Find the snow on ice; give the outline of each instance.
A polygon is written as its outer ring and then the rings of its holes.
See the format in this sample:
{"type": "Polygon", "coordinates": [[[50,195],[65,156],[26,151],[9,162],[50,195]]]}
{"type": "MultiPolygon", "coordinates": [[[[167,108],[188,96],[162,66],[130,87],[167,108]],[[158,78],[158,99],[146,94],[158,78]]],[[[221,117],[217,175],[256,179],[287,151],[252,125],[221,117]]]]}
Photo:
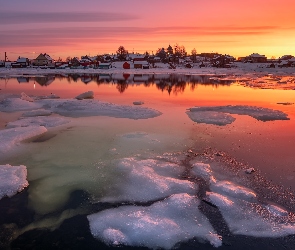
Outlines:
{"type": "Polygon", "coordinates": [[[230,180],[218,180],[218,174],[213,171],[209,164],[205,164],[197,162],[193,164],[192,171],[191,171],[194,176],[199,176],[208,182],[210,190],[207,194],[206,200],[217,206],[228,225],[230,230],[234,234],[238,234],[259,237],[278,237],[290,235],[295,233],[295,223],[288,220],[288,212],[279,206],[272,204],[265,205],[260,203],[255,192],[249,188],[236,184],[230,180]],[[276,219],[279,217],[285,216],[284,220],[280,221],[276,219]]]}
{"type": "Polygon", "coordinates": [[[247,115],[261,121],[287,120],[289,120],[288,115],[283,112],[278,110],[274,110],[266,108],[252,106],[238,105],[229,105],[227,106],[217,106],[195,107],[191,108],[186,112],[190,119],[196,122],[210,124],[220,125],[224,125],[231,124],[235,119],[235,118],[227,114],[247,115]]]}
{"type": "Polygon", "coordinates": [[[29,185],[27,179],[27,171],[26,167],[22,165],[20,166],[12,166],[8,164],[6,165],[0,165],[0,200],[4,197],[10,197],[14,195],[18,192],[20,192],[29,185]]]}
{"type": "Polygon", "coordinates": [[[83,100],[69,99],[38,99],[33,102],[29,102],[18,98],[8,98],[0,102],[0,111],[5,112],[10,112],[30,110],[34,110],[42,108],[46,110],[63,116],[72,117],[101,116],[106,116],[118,118],[140,119],[144,119],[153,118],[161,115],[161,112],[148,108],[144,107],[140,107],[119,105],[114,104],[105,102],[101,102],[97,100],[91,100],[87,99],[83,100]]]}
{"type": "Polygon", "coordinates": [[[195,237],[208,241],[214,246],[218,247],[222,245],[221,237],[217,235],[206,217],[199,211],[198,206],[200,202],[197,197],[187,194],[182,193],[172,195],[168,198],[162,201],[156,202],[150,206],[146,207],[134,206],[122,206],[118,208],[110,209],[94,214],[88,216],[91,232],[93,236],[102,240],[106,243],[112,245],[120,245],[143,246],[155,249],[159,248],[170,249],[177,243],[182,241],[186,241],[195,237]]]}
{"type": "Polygon", "coordinates": [[[66,118],[62,117],[52,117],[36,116],[38,117],[23,118],[16,121],[11,122],[7,123],[6,128],[24,127],[35,126],[43,126],[47,128],[52,127],[56,127],[67,123],[71,121],[70,120],[66,118]]]}
{"type": "Polygon", "coordinates": [[[48,130],[43,126],[37,126],[39,127],[33,126],[29,126],[27,127],[20,127],[1,130],[0,131],[0,154],[3,154],[7,152],[15,146],[19,144],[21,142],[40,135],[44,134],[48,130]]]}
{"type": "Polygon", "coordinates": [[[193,194],[196,192],[197,188],[195,184],[189,181],[179,179],[179,177],[184,169],[184,168],[176,164],[167,162],[163,162],[151,159],[145,160],[137,160],[134,158],[125,158],[118,163],[117,169],[123,177],[123,181],[118,182],[117,186],[112,188],[112,191],[101,200],[105,202],[123,202],[127,201],[138,202],[146,202],[167,197],[173,194],[180,193],[186,193],[193,194]]]}

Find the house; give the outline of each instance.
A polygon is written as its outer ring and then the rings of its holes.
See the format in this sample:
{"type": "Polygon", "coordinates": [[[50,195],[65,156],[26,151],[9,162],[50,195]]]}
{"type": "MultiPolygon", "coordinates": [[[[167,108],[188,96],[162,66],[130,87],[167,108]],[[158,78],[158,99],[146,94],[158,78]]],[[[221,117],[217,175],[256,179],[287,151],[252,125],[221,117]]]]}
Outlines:
{"type": "Polygon", "coordinates": [[[0,60],[0,67],[4,67],[5,65],[4,61],[0,60]]]}
{"type": "Polygon", "coordinates": [[[126,62],[124,62],[123,67],[125,69],[130,69],[130,63],[126,62]]]}
{"type": "Polygon", "coordinates": [[[148,69],[149,67],[149,63],[147,61],[143,61],[139,60],[138,61],[134,61],[134,68],[137,69],[148,69]]]}
{"type": "Polygon", "coordinates": [[[47,54],[46,53],[44,54],[41,53],[35,60],[34,58],[33,65],[36,66],[54,66],[54,60],[47,54]]]}
{"type": "Polygon", "coordinates": [[[69,66],[76,67],[80,66],[80,61],[77,57],[73,57],[75,58],[72,58],[69,64],[71,65],[69,66]]]}
{"type": "Polygon", "coordinates": [[[98,66],[99,69],[110,69],[111,67],[111,63],[100,63],[98,66]]]}
{"type": "Polygon", "coordinates": [[[260,63],[266,63],[267,61],[267,57],[265,55],[261,55],[257,53],[252,53],[252,54],[246,57],[244,62],[260,63]]]}
{"type": "Polygon", "coordinates": [[[30,65],[30,62],[28,58],[23,58],[19,57],[16,62],[12,63],[11,62],[11,67],[14,68],[24,68],[30,65]]]}

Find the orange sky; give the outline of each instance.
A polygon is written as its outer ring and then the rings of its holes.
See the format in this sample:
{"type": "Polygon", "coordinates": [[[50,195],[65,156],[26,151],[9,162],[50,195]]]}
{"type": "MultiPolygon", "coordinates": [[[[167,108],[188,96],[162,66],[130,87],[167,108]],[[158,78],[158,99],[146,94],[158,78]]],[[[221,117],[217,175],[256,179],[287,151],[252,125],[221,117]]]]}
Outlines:
{"type": "Polygon", "coordinates": [[[4,52],[7,51],[9,60],[13,60],[20,56],[34,58],[40,53],[47,53],[56,59],[61,56],[64,60],[67,56],[95,55],[99,53],[114,53],[121,44],[130,52],[154,52],[159,48],[177,44],[184,45],[189,54],[194,47],[199,52],[216,52],[236,56],[245,56],[255,52],[271,57],[279,57],[286,54],[295,55],[295,21],[294,14],[295,4],[294,0],[250,0],[246,1],[228,0],[209,0],[205,1],[191,0],[178,1],[174,0],[153,0],[145,1],[131,0],[93,1],[89,0],[81,1],[75,0],[51,1],[50,6],[46,0],[35,1],[31,0],[24,1],[20,0],[10,1],[0,0],[1,9],[0,14],[0,59],[4,59],[4,52]]]}

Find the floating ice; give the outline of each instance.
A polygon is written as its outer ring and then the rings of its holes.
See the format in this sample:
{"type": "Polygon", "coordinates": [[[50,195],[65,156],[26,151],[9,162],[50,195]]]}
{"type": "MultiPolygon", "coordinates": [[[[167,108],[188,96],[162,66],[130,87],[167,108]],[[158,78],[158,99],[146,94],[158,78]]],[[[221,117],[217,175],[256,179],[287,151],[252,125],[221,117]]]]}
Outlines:
{"type": "Polygon", "coordinates": [[[42,103],[30,102],[23,100],[19,98],[8,98],[1,101],[0,102],[0,111],[7,112],[21,111],[30,110],[34,110],[42,107],[43,106],[42,103]]]}
{"type": "Polygon", "coordinates": [[[0,102],[0,111],[7,112],[21,111],[30,110],[34,110],[42,108],[61,115],[71,117],[103,116],[106,116],[118,118],[141,119],[145,119],[152,118],[156,117],[162,114],[162,113],[153,109],[142,107],[127,106],[112,104],[113,103],[102,102],[95,100],[58,99],[41,99],[34,102],[29,102],[22,100],[19,98],[8,98],[0,102]]]}
{"type": "Polygon", "coordinates": [[[145,103],[141,101],[134,101],[133,104],[136,105],[143,105],[145,103]]]}
{"type": "MultiPolygon", "coordinates": [[[[218,207],[227,223],[231,232],[234,234],[238,234],[251,236],[258,237],[281,237],[293,234],[295,234],[295,223],[287,220],[283,221],[276,220],[276,216],[272,216],[274,211],[269,212],[270,208],[266,208],[257,202],[250,202],[236,198],[225,196],[217,193],[211,192],[207,192],[207,196],[212,203],[218,207]]],[[[279,210],[272,207],[272,210],[278,211],[279,210]]]]}
{"type": "Polygon", "coordinates": [[[206,217],[198,210],[199,201],[196,197],[183,193],[173,195],[165,200],[157,202],[152,205],[147,207],[135,206],[122,206],[118,208],[109,209],[95,214],[89,215],[88,218],[92,235],[110,245],[122,245],[147,247],[155,249],[159,248],[170,249],[179,242],[186,241],[195,237],[204,240],[209,241],[213,246],[218,247],[222,245],[221,237],[214,233],[214,230],[206,217]]]}
{"type": "Polygon", "coordinates": [[[86,99],[93,99],[94,97],[94,92],[92,91],[87,91],[89,92],[85,92],[75,97],[75,99],[81,100],[86,99]]]}
{"type": "Polygon", "coordinates": [[[187,113],[190,118],[194,121],[199,122],[210,124],[220,125],[224,125],[232,123],[236,119],[225,113],[235,114],[242,115],[247,115],[261,121],[285,120],[289,120],[288,115],[281,111],[258,107],[253,106],[237,105],[236,106],[228,105],[228,106],[194,107],[189,109],[187,113]]]}
{"type": "Polygon", "coordinates": [[[229,124],[230,124],[235,121],[235,118],[230,115],[213,111],[202,111],[198,112],[194,111],[194,112],[189,111],[187,112],[186,112],[190,119],[195,122],[200,123],[212,124],[222,126],[229,124]]]}
{"type": "Polygon", "coordinates": [[[102,199],[102,201],[113,202],[129,201],[146,202],[167,197],[173,194],[186,192],[186,193],[192,194],[196,192],[196,185],[190,181],[178,179],[184,169],[178,165],[173,163],[159,161],[150,159],[146,160],[137,160],[133,158],[127,158],[120,161],[117,168],[120,173],[122,173],[122,179],[118,182],[116,187],[113,187],[109,194],[102,199]]]}
{"type": "Polygon", "coordinates": [[[152,109],[140,107],[128,106],[118,105],[110,103],[102,102],[95,100],[81,100],[83,101],[75,100],[45,100],[41,103],[44,103],[44,107],[48,108],[54,112],[64,116],[75,117],[96,116],[98,115],[103,116],[107,116],[119,118],[140,119],[144,119],[157,117],[157,116],[161,115],[161,112],[152,109]]]}
{"type": "Polygon", "coordinates": [[[21,99],[26,101],[33,102],[34,102],[34,99],[30,97],[23,92],[21,94],[21,99]]]}
{"type": "Polygon", "coordinates": [[[26,112],[25,112],[21,115],[24,117],[28,117],[43,116],[49,116],[53,113],[51,111],[43,109],[37,109],[39,110],[34,110],[26,112]]]}
{"type": "Polygon", "coordinates": [[[8,129],[0,130],[0,153],[4,153],[9,151],[12,147],[25,140],[32,138],[36,136],[41,135],[46,132],[48,131],[45,127],[41,126],[35,127],[37,126],[30,126],[28,127],[21,127],[8,129]]]}
{"type": "Polygon", "coordinates": [[[27,175],[27,171],[26,167],[22,165],[20,166],[12,166],[8,164],[6,165],[0,165],[0,199],[1,199],[6,196],[10,197],[21,191],[26,187],[29,185],[27,179],[26,181],[27,175]]]}
{"type": "Polygon", "coordinates": [[[40,117],[35,117],[23,118],[16,121],[10,122],[5,126],[8,128],[22,127],[37,126],[43,126],[47,128],[51,127],[55,127],[68,123],[70,120],[66,118],[62,117],[50,117],[38,116],[40,117]]]}

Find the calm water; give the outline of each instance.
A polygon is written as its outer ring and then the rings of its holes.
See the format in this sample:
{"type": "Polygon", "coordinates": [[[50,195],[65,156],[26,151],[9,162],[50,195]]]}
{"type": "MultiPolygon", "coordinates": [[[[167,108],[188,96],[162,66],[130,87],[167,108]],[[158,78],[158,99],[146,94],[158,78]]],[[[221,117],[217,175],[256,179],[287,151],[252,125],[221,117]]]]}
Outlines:
{"type": "MultiPolygon", "coordinates": [[[[92,90],[96,99],[118,104],[131,105],[135,101],[144,101],[144,106],[161,111],[162,115],[153,119],[135,120],[106,117],[88,117],[72,119],[71,123],[50,130],[46,137],[27,144],[22,153],[8,159],[0,159],[0,164],[27,165],[29,188],[10,199],[6,198],[0,201],[1,221],[1,244],[8,248],[9,239],[16,239],[11,246],[15,249],[64,249],[68,248],[75,249],[101,249],[107,247],[93,239],[89,232],[86,216],[92,212],[107,208],[109,204],[97,205],[97,201],[107,192],[109,184],[118,180],[113,165],[115,160],[133,156],[156,157],[167,153],[171,154],[189,151],[202,152],[209,148],[224,152],[239,161],[260,171],[262,176],[276,185],[295,192],[295,129],[295,106],[277,104],[284,102],[295,103],[295,90],[254,89],[243,87],[233,81],[226,80],[224,76],[213,77],[208,75],[200,76],[172,75],[76,75],[22,76],[6,79],[0,79],[0,98],[10,95],[19,95],[22,91],[29,95],[48,95],[53,93],[63,98],[72,98],[83,92],[92,90]],[[219,106],[221,105],[248,105],[280,110],[288,114],[290,120],[263,122],[248,116],[233,115],[237,120],[230,125],[220,126],[194,123],[185,113],[187,109],[196,106],[219,106]]],[[[0,112],[0,127],[4,127],[6,122],[17,118],[20,114],[8,114],[0,112]]],[[[211,247],[194,242],[181,248],[198,247],[211,247]]],[[[240,239],[236,236],[231,239],[234,246],[240,239]]],[[[263,245],[267,241],[259,241],[263,245]]],[[[232,249],[227,245],[226,249],[232,249]]]]}

